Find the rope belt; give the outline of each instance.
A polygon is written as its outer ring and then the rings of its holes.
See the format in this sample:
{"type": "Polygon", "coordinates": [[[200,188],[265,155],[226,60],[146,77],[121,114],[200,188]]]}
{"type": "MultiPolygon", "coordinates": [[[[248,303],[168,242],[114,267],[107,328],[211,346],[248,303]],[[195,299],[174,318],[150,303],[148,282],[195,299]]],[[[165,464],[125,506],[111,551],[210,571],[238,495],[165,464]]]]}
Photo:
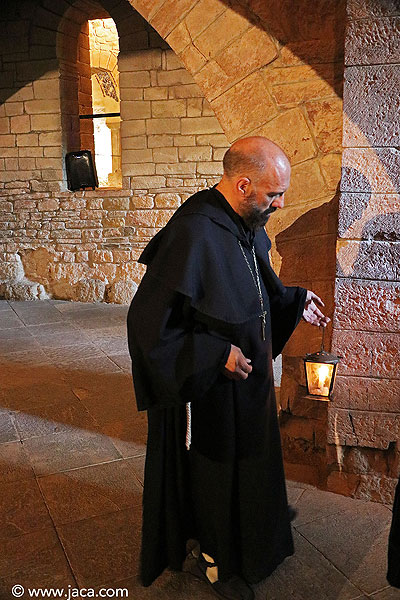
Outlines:
{"type": "Polygon", "coordinates": [[[188,450],[190,450],[191,442],[191,402],[187,402],[186,404],[186,439],[185,443],[187,451],[188,450]]]}

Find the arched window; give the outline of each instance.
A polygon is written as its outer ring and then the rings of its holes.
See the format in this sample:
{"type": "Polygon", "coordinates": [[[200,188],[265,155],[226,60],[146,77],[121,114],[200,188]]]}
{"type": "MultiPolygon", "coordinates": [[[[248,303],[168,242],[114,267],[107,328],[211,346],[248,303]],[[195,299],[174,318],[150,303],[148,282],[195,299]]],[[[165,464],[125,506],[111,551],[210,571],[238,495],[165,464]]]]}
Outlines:
{"type": "Polygon", "coordinates": [[[90,149],[94,155],[98,178],[100,187],[121,187],[122,183],[121,164],[119,75],[117,65],[119,49],[119,42],[117,29],[112,18],[104,18],[90,20],[83,24],[79,38],[78,65],[79,83],[78,87],[80,134],[80,143],[81,149],[90,149]]]}
{"type": "Polygon", "coordinates": [[[115,22],[101,5],[93,2],[86,14],[78,1],[75,12],[67,12],[60,25],[58,41],[58,53],[60,60],[60,85],[62,116],[63,153],[81,150],[90,150],[95,161],[100,187],[122,188],[120,121],[120,96],[118,62],[119,46],[119,36],[115,22]]]}

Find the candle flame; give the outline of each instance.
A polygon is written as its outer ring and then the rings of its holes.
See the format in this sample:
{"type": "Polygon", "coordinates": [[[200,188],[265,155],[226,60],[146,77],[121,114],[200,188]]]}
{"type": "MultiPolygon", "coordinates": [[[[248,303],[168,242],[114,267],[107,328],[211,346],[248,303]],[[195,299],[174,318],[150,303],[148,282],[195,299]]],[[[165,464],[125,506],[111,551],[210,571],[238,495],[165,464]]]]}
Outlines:
{"type": "Polygon", "coordinates": [[[324,364],[321,364],[318,369],[318,387],[320,388],[327,387],[330,371],[329,366],[324,364]]]}

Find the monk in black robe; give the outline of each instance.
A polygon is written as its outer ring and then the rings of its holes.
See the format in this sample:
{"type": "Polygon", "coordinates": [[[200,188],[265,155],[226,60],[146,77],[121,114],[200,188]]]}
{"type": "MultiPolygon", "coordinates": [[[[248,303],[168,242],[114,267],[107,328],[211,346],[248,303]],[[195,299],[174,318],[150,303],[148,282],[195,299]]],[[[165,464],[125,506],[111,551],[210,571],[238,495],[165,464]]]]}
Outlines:
{"type": "Polygon", "coordinates": [[[166,567],[180,570],[186,554],[186,541],[190,538],[198,540],[201,552],[192,572],[209,583],[220,597],[247,600],[254,596],[248,584],[258,582],[268,576],[293,550],[273,381],[272,359],[279,354],[302,316],[313,325],[325,325],[329,320],[317,307],[323,302],[312,292],[299,287],[285,287],[271,269],[268,254],[271,245],[264,228],[271,212],[283,206],[285,192],[290,182],[290,166],[287,157],[279,147],[261,136],[238,140],[224,156],[224,176],[216,187],[200,192],[188,199],[147,246],[139,259],[148,268],[128,311],[128,332],[138,410],[148,410],[148,440],[145,471],[141,565],[142,584],[150,585],[166,567]]]}

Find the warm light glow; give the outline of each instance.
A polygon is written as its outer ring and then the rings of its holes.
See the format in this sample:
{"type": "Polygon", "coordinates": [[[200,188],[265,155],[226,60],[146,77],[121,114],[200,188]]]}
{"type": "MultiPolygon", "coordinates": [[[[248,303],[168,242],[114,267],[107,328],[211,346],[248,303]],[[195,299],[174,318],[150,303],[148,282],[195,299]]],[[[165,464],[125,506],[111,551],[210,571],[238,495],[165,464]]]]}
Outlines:
{"type": "Polygon", "coordinates": [[[318,369],[318,384],[319,388],[323,388],[327,386],[330,382],[330,376],[329,378],[330,371],[328,365],[326,365],[322,364],[318,369]]]}
{"type": "MultiPolygon", "coordinates": [[[[114,21],[110,19],[98,19],[89,21],[89,36],[90,58],[92,89],[92,105],[94,114],[105,113],[120,113],[120,105],[119,75],[117,65],[119,46],[118,33],[114,21]]],[[[122,187],[121,159],[120,124],[120,117],[105,117],[93,119],[94,129],[95,162],[100,187],[122,187]]]]}
{"type": "Polygon", "coordinates": [[[325,397],[329,397],[329,393],[331,385],[331,381],[335,365],[320,363],[306,362],[306,367],[308,387],[308,393],[314,395],[319,395],[325,397]]]}

